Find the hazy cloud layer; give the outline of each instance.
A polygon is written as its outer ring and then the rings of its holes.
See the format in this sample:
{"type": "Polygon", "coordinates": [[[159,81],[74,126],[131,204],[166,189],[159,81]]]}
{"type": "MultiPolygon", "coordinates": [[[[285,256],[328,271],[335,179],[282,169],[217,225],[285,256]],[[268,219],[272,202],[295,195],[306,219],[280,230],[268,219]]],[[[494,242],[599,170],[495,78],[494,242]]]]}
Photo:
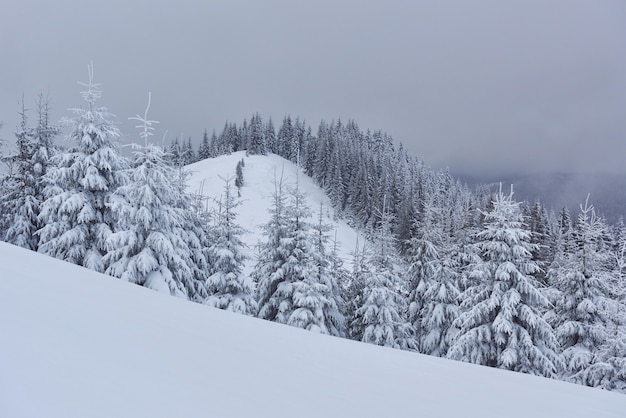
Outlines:
{"type": "Polygon", "coordinates": [[[483,1],[257,1],[134,1],[108,0],[104,2],[4,0],[0,20],[0,120],[7,122],[0,135],[9,140],[17,123],[17,103],[23,92],[31,105],[40,88],[51,94],[54,119],[67,115],[66,108],[81,105],[78,82],[87,79],[86,63],[94,60],[96,81],[102,83],[102,104],[118,115],[124,133],[134,133],[128,117],[143,112],[148,90],[153,92],[152,118],[161,121],[159,128],[168,130],[170,139],[181,134],[198,140],[205,128],[220,130],[226,120],[238,122],[257,111],[279,122],[286,113],[303,117],[316,128],[320,119],[354,118],[362,128],[386,130],[433,166],[450,166],[453,171],[485,173],[556,170],[625,172],[626,142],[626,3],[619,1],[533,0],[521,2],[483,1]]]}

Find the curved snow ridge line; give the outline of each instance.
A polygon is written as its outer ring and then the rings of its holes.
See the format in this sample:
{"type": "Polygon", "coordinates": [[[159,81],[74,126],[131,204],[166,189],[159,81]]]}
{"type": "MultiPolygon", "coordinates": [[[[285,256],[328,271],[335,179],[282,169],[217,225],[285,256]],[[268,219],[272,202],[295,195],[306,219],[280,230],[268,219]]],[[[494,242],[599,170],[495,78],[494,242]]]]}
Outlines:
{"type": "Polygon", "coordinates": [[[10,417],[173,417],[242,417],[246,416],[299,417],[382,417],[446,416],[451,417],[623,417],[626,410],[626,396],[567,383],[339,339],[210,308],[168,296],[13,246],[0,242],[0,404],[0,415],[10,417]]]}
{"type": "MultiPolygon", "coordinates": [[[[359,233],[342,220],[334,220],[335,214],[328,198],[322,189],[295,164],[277,155],[246,155],[246,151],[239,151],[231,154],[199,161],[185,167],[191,172],[187,189],[191,193],[200,193],[211,201],[220,198],[224,190],[224,178],[234,178],[237,163],[243,159],[244,163],[243,172],[244,184],[241,190],[241,204],[237,209],[238,214],[237,221],[247,232],[242,238],[248,245],[248,260],[246,272],[248,273],[254,263],[255,245],[262,240],[261,225],[266,224],[269,219],[269,210],[274,189],[274,180],[282,177],[287,184],[295,183],[297,175],[300,189],[306,196],[306,203],[312,211],[311,221],[315,221],[319,215],[320,199],[323,203],[324,221],[332,226],[329,236],[334,239],[335,235],[340,245],[338,253],[348,269],[353,261],[350,253],[354,251],[359,233]]],[[[360,237],[358,242],[364,243],[364,238],[360,237]]]]}

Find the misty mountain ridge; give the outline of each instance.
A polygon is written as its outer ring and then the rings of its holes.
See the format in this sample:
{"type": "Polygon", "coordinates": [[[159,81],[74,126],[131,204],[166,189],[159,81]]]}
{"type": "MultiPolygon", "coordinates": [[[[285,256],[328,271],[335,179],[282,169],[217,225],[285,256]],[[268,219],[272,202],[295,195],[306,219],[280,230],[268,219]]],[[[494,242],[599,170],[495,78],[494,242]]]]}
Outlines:
{"type": "Polygon", "coordinates": [[[517,201],[525,201],[531,203],[539,201],[550,211],[557,213],[561,208],[567,207],[571,214],[577,213],[589,194],[589,201],[596,210],[597,214],[605,218],[609,223],[613,224],[626,215],[626,179],[625,175],[606,173],[589,173],[559,172],[547,173],[525,173],[502,175],[484,175],[460,174],[456,175],[457,178],[471,187],[483,185],[492,185],[495,189],[501,182],[504,190],[508,190],[511,184],[513,185],[514,197],[517,201]]]}

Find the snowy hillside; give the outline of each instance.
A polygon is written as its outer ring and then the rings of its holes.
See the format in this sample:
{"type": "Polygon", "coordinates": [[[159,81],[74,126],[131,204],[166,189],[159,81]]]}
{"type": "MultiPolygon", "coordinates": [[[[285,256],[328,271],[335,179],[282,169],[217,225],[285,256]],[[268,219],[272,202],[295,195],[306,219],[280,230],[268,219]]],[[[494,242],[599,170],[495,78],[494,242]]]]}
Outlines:
{"type": "Polygon", "coordinates": [[[334,338],[223,311],[168,296],[0,242],[0,417],[291,417],[521,417],[626,417],[626,396],[577,385],[334,338]]]}
{"type": "MultiPolygon", "coordinates": [[[[335,232],[340,245],[339,254],[344,260],[346,267],[349,267],[351,260],[350,253],[355,249],[358,233],[342,220],[334,221],[334,212],[326,195],[311,179],[299,170],[297,166],[282,157],[272,154],[266,156],[258,155],[246,156],[245,150],[227,155],[200,161],[186,167],[192,173],[188,183],[188,190],[192,193],[200,193],[205,196],[217,199],[224,193],[224,178],[232,178],[234,183],[236,164],[243,159],[245,165],[243,169],[244,184],[241,190],[242,205],[237,209],[238,215],[237,222],[249,232],[242,238],[248,245],[248,269],[254,264],[255,246],[262,239],[260,226],[268,222],[270,216],[268,211],[274,189],[274,180],[282,176],[286,184],[294,184],[298,175],[299,187],[307,196],[307,203],[313,213],[311,221],[317,221],[321,202],[323,203],[324,221],[333,227],[329,234],[333,240],[335,232]]],[[[209,204],[215,207],[215,202],[210,200],[209,204]]],[[[359,243],[363,246],[364,239],[360,238],[359,243]]]]}

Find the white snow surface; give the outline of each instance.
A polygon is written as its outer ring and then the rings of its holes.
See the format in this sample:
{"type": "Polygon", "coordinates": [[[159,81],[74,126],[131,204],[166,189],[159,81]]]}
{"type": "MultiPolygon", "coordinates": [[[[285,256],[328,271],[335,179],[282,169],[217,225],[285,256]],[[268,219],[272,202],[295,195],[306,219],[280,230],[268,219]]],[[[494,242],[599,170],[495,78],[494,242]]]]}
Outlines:
{"type": "Polygon", "coordinates": [[[5,243],[0,243],[0,417],[14,418],[25,417],[290,417],[534,417],[626,417],[626,396],[562,382],[344,340],[215,309],[172,297],[5,243]]]}
{"type": "MultiPolygon", "coordinates": [[[[417,417],[626,417],[626,396],[557,381],[344,340],[194,304],[8,244],[0,243],[0,417],[417,417]]],[[[244,158],[243,205],[238,208],[238,223],[251,232],[242,239],[252,245],[262,239],[259,226],[267,222],[275,172],[293,184],[298,167],[277,156],[246,156],[243,152],[191,164],[190,191],[197,192],[204,180],[203,195],[217,197],[223,192],[224,182],[217,177],[234,176],[236,163],[244,158]]],[[[333,213],[324,194],[307,176],[300,174],[300,188],[308,194],[314,222],[320,199],[325,199],[325,221],[333,225],[342,244],[340,254],[349,266],[358,234],[343,221],[333,222],[333,213]]],[[[248,249],[248,270],[254,263],[254,245],[248,249]]]]}
{"type": "MultiPolygon", "coordinates": [[[[323,221],[332,226],[329,236],[328,251],[332,251],[332,241],[336,235],[340,245],[338,254],[344,261],[344,267],[351,269],[352,258],[349,254],[355,250],[358,233],[344,220],[334,220],[334,211],[324,191],[296,165],[275,154],[265,156],[255,155],[246,156],[246,151],[239,151],[231,154],[204,160],[186,166],[191,175],[188,181],[188,191],[195,194],[199,193],[209,198],[210,206],[215,207],[215,199],[219,199],[224,191],[224,178],[232,178],[231,184],[236,192],[234,181],[237,162],[244,160],[243,176],[244,184],[241,190],[241,205],[235,210],[238,214],[237,223],[249,232],[240,238],[248,245],[246,253],[247,259],[245,272],[249,274],[255,262],[256,245],[263,240],[261,226],[269,221],[270,215],[268,211],[274,191],[274,180],[283,177],[285,185],[294,185],[298,177],[300,190],[307,195],[306,201],[312,212],[311,223],[318,223],[320,201],[323,202],[323,221]]],[[[359,247],[364,244],[365,238],[359,237],[359,247]]],[[[287,190],[282,191],[288,196],[287,190]]]]}

